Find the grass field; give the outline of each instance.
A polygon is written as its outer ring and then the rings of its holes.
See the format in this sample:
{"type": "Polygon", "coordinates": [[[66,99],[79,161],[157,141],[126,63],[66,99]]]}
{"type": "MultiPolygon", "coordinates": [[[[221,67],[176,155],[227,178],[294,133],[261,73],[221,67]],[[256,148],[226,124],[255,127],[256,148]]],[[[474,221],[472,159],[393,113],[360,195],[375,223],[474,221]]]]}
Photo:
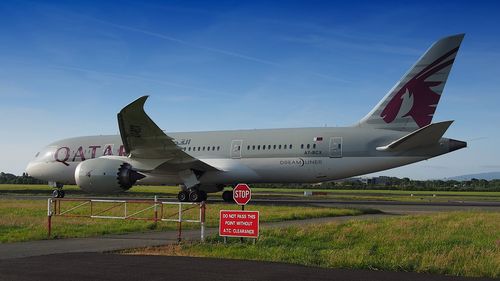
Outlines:
{"type": "MultiPolygon", "coordinates": [[[[0,243],[47,239],[47,200],[22,200],[0,199],[0,243]]],[[[84,237],[140,231],[176,229],[177,225],[173,222],[161,222],[157,223],[146,221],[77,218],[53,217],[53,238],[84,237]]],[[[358,215],[368,212],[375,212],[372,210],[344,209],[312,207],[268,206],[258,206],[261,216],[261,221],[265,222],[335,216],[358,215]]],[[[207,204],[206,225],[213,228],[218,225],[219,209],[237,209],[237,205],[231,204],[207,204]]],[[[195,218],[199,211],[197,207],[185,213],[186,218],[195,218]]],[[[63,202],[62,211],[67,210],[78,203],[63,202]]],[[[178,214],[176,209],[165,210],[165,217],[178,214]]],[[[71,214],[88,213],[88,207],[84,207],[71,214]]],[[[192,224],[184,223],[182,228],[190,228],[199,227],[199,224],[192,224]]],[[[148,214],[142,214],[148,217],[154,217],[151,209],[148,214]]],[[[134,207],[128,207],[128,213],[134,213],[134,207]]],[[[245,208],[251,210],[258,208],[250,205],[245,208]]],[[[121,212],[118,208],[114,212],[121,212]]],[[[98,204],[93,208],[99,208],[98,204]]]]}
{"type": "MultiPolygon", "coordinates": [[[[459,191],[411,191],[389,190],[346,190],[316,189],[307,191],[326,192],[327,195],[304,197],[304,189],[264,188],[252,188],[252,198],[274,198],[278,197],[299,198],[307,198],[312,200],[319,199],[354,200],[370,200],[428,202],[467,201],[500,201],[500,192],[459,191]]],[[[107,196],[116,197],[152,197],[156,195],[163,197],[175,198],[180,188],[173,186],[136,186],[126,192],[107,196]]],[[[31,195],[50,196],[51,190],[47,185],[16,185],[0,184],[0,195],[31,195]]],[[[68,185],[64,187],[68,196],[75,197],[85,197],[90,195],[80,190],[77,186],[68,185]]],[[[209,195],[210,198],[221,198],[221,192],[209,195]]],[[[97,195],[101,197],[104,195],[97,195]]]]}
{"type": "Polygon", "coordinates": [[[258,242],[254,245],[247,243],[242,244],[233,239],[229,244],[223,244],[221,238],[213,236],[205,244],[197,243],[131,250],[126,253],[139,254],[193,256],[259,260],[293,263],[310,266],[399,271],[411,271],[464,276],[489,277],[496,278],[500,277],[500,212],[455,212],[437,214],[394,218],[372,221],[352,221],[345,223],[333,223],[304,227],[293,227],[281,229],[271,229],[262,231],[258,242]]]}

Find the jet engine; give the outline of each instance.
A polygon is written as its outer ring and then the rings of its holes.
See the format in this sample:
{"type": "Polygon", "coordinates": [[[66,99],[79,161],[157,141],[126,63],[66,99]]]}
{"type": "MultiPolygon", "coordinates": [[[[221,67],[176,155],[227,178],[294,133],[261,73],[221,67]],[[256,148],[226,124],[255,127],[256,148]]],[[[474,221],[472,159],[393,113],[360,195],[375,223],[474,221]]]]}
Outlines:
{"type": "Polygon", "coordinates": [[[129,189],[139,180],[146,176],[134,170],[130,164],[121,160],[101,158],[97,158],[95,159],[90,159],[82,162],[76,167],[75,174],[75,180],[78,186],[84,191],[90,193],[117,193],[125,191],[129,189]]]}

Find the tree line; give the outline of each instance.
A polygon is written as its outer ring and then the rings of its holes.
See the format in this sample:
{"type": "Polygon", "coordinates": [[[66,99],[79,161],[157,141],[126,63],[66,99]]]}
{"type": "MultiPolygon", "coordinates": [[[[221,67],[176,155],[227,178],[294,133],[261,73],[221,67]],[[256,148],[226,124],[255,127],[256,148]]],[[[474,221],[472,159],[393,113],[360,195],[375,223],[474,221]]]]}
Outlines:
{"type": "Polygon", "coordinates": [[[33,177],[29,176],[25,173],[24,172],[22,176],[17,176],[13,174],[8,173],[0,172],[0,184],[47,184],[47,182],[33,178],[33,177]]]}
{"type": "MultiPolygon", "coordinates": [[[[265,187],[284,188],[311,189],[315,188],[330,189],[358,189],[411,190],[434,191],[500,191],[500,179],[488,180],[472,178],[474,179],[464,181],[450,180],[413,180],[408,178],[386,177],[385,176],[368,179],[354,178],[338,181],[327,182],[316,184],[296,184],[292,183],[274,184],[254,184],[253,187],[265,187]]],[[[8,173],[0,172],[0,184],[47,184],[46,181],[39,180],[32,177],[25,173],[20,176],[8,173]]]]}
{"type": "Polygon", "coordinates": [[[318,188],[325,189],[353,189],[394,190],[430,191],[500,191],[500,179],[488,180],[471,178],[471,180],[458,181],[456,180],[413,180],[408,178],[388,177],[378,177],[373,179],[354,178],[343,180],[327,182],[316,184],[262,184],[252,185],[255,187],[293,188],[308,189],[318,188]]]}

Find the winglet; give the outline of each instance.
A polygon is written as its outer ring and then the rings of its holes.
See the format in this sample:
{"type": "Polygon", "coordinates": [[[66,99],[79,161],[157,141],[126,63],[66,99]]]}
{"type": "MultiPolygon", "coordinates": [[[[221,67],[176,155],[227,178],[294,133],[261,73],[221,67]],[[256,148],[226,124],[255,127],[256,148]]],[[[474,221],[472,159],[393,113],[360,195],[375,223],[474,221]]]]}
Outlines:
{"type": "Polygon", "coordinates": [[[380,151],[388,151],[405,150],[418,147],[430,145],[437,143],[441,138],[453,122],[454,121],[445,121],[443,122],[433,123],[404,136],[399,139],[394,141],[387,145],[375,148],[380,151]]]}
{"type": "Polygon", "coordinates": [[[183,170],[214,171],[219,171],[219,169],[209,165],[198,159],[184,152],[182,148],[176,144],[173,138],[169,136],[154,123],[144,110],[144,104],[149,96],[143,96],[123,108],[117,115],[118,122],[121,136],[124,147],[128,154],[129,162],[135,167],[145,170],[152,170],[161,167],[172,172],[178,172],[183,170]]]}
{"type": "Polygon", "coordinates": [[[120,133],[125,150],[128,154],[139,153],[144,154],[148,156],[148,158],[155,158],[155,150],[163,149],[165,141],[170,142],[170,138],[156,125],[144,111],[144,104],[149,96],[142,96],[123,108],[117,115],[120,133]]]}

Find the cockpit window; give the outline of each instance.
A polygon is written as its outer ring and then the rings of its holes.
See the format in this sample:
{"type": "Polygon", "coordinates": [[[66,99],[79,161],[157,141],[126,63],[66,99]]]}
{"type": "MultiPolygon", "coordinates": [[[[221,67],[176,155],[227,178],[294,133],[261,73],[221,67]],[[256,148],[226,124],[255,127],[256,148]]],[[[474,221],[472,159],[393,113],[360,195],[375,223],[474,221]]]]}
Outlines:
{"type": "Polygon", "coordinates": [[[36,154],[34,158],[37,161],[46,161],[44,162],[54,161],[54,155],[57,149],[57,147],[55,146],[50,146],[44,148],[38,152],[36,154]]]}

